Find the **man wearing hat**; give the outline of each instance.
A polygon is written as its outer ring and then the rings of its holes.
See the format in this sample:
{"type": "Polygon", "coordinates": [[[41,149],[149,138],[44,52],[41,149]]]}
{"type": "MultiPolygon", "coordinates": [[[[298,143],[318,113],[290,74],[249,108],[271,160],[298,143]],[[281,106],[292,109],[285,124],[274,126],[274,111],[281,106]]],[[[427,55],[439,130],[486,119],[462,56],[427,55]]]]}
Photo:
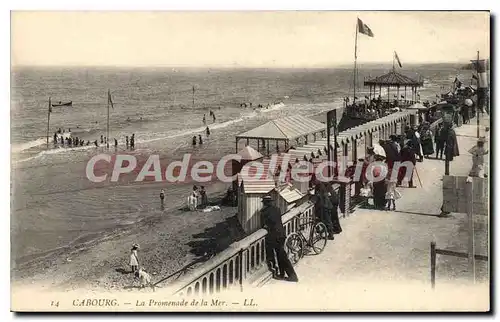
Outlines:
{"type": "Polygon", "coordinates": [[[279,273],[278,278],[285,279],[285,272],[287,276],[286,280],[296,282],[298,281],[297,276],[289,259],[284,249],[284,245],[286,237],[285,230],[283,226],[280,210],[274,205],[270,196],[266,196],[262,198],[262,200],[264,206],[261,211],[261,221],[263,224],[263,228],[267,230],[268,234],[266,240],[266,249],[268,258],[268,262],[274,262],[274,251],[277,255],[279,273]]]}

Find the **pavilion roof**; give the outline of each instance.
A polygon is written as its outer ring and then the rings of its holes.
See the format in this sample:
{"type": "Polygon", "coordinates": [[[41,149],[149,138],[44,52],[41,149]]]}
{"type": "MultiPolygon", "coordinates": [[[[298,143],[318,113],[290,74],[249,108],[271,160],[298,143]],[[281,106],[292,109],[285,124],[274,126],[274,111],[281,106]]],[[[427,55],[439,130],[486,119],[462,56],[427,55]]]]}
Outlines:
{"type": "Polygon", "coordinates": [[[295,115],[270,121],[258,127],[244,133],[237,135],[237,138],[265,139],[282,140],[292,140],[307,135],[320,132],[326,130],[326,126],[325,124],[300,115],[295,115]]]}
{"type": "Polygon", "coordinates": [[[368,80],[364,81],[364,85],[389,86],[401,86],[416,87],[423,86],[423,80],[416,80],[397,72],[393,70],[388,73],[377,77],[372,78],[368,80]]]}

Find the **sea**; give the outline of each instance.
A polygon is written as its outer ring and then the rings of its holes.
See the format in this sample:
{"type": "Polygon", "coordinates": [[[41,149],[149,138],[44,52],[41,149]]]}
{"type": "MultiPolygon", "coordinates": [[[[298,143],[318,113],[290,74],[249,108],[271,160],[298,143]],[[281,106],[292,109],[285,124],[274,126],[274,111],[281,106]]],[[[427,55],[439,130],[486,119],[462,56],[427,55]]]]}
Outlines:
{"type": "MultiPolygon", "coordinates": [[[[299,69],[162,68],[14,67],[11,72],[11,215],[12,267],[19,269],[40,258],[104,238],[112,231],[129,228],[144,219],[159,213],[158,194],[160,189],[166,189],[166,207],[180,207],[192,187],[192,183],[112,182],[93,183],[84,175],[87,162],[95,155],[105,153],[159,154],[163,160],[181,160],[184,154],[191,153],[196,160],[214,160],[235,151],[235,136],[273,119],[297,114],[314,117],[326,116],[326,111],[342,106],[344,97],[351,96],[354,88],[352,66],[332,68],[299,69]],[[101,135],[106,136],[109,89],[114,106],[109,109],[111,149],[107,149],[103,144],[69,148],[53,146],[53,133],[61,128],[86,141],[100,140],[101,135]],[[71,101],[73,106],[53,107],[48,130],[50,144],[46,145],[49,97],[53,103],[71,101]],[[135,134],[135,150],[131,152],[125,148],[125,136],[135,134]],[[205,144],[195,147],[191,145],[192,136],[202,134],[205,144]],[[285,103],[276,108],[253,109],[260,104],[266,106],[278,101],[285,103]],[[204,113],[211,132],[209,139],[204,134],[206,126],[202,121],[204,113]],[[243,103],[252,103],[253,108],[240,106],[243,103]],[[213,111],[216,117],[214,122],[208,111],[213,111]],[[115,137],[119,144],[117,150],[113,146],[115,137]]],[[[472,71],[463,71],[455,64],[407,65],[400,72],[411,77],[424,77],[424,86],[419,90],[421,100],[436,101],[436,95],[449,90],[456,75],[468,86],[472,71]]],[[[357,88],[360,98],[369,92],[361,83],[366,78],[384,74],[393,67],[388,65],[360,65],[357,88]]]]}

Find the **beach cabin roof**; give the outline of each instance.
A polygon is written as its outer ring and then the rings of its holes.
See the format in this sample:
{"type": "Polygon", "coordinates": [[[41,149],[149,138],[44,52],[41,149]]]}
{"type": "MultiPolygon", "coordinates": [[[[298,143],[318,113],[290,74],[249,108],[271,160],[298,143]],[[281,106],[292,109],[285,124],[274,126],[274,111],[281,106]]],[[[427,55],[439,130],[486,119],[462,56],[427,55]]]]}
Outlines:
{"type": "MultiPolygon", "coordinates": [[[[398,112],[396,112],[372,121],[360,125],[339,133],[337,138],[338,148],[341,144],[350,143],[354,139],[360,139],[365,133],[369,133],[377,130],[382,127],[400,120],[412,114],[416,114],[417,110],[415,109],[411,109],[398,112]]],[[[310,144],[305,145],[299,148],[289,150],[288,152],[291,156],[293,161],[296,158],[302,161],[305,155],[309,161],[311,157],[311,152],[317,157],[321,159],[326,159],[326,151],[324,154],[327,144],[327,139],[321,139],[310,144]],[[322,155],[319,156],[318,149],[322,150],[322,155]]],[[[333,148],[334,136],[331,136],[331,143],[333,148]]]]}
{"type": "MultiPolygon", "coordinates": [[[[257,167],[249,167],[248,173],[241,172],[238,176],[238,185],[243,181],[254,182],[252,181],[268,182],[268,187],[272,187],[267,192],[274,188],[274,182],[273,173],[269,173],[272,157],[276,158],[276,162],[274,165],[275,172],[279,165],[284,166],[290,163],[293,167],[297,158],[300,161],[304,161],[304,155],[309,161],[314,154],[313,163],[314,170],[318,162],[327,158],[327,154],[325,150],[327,146],[327,139],[324,138],[294,149],[290,149],[287,153],[274,154],[269,158],[264,158],[261,162],[264,173],[262,177],[256,179],[257,167]],[[317,151],[320,150],[321,154],[317,151]]],[[[340,133],[337,138],[338,148],[341,144],[350,143],[354,139],[358,139],[367,134],[387,125],[401,120],[410,115],[418,113],[416,108],[393,113],[378,119],[355,127],[340,133]]],[[[334,136],[331,136],[331,143],[333,149],[334,136]]]]}
{"type": "Polygon", "coordinates": [[[266,194],[273,190],[275,187],[275,181],[272,179],[259,179],[261,180],[253,179],[249,179],[243,178],[242,183],[244,193],[249,194],[266,194]]]}
{"type": "Polygon", "coordinates": [[[270,180],[274,180],[273,176],[274,172],[278,169],[278,166],[286,167],[288,163],[295,163],[295,158],[287,153],[283,153],[278,155],[271,155],[276,159],[276,163],[271,166],[272,158],[265,158],[259,163],[263,166],[261,168],[263,171],[260,176],[257,176],[257,171],[261,171],[255,166],[249,166],[247,171],[243,171],[238,174],[238,184],[241,184],[241,180],[257,180],[261,181],[270,180]],[[271,174],[269,171],[270,167],[273,167],[271,174]]]}
{"type": "Polygon", "coordinates": [[[311,134],[320,132],[326,130],[326,125],[322,123],[300,115],[296,115],[270,121],[258,127],[244,133],[237,135],[237,139],[245,138],[252,139],[262,139],[285,140],[290,140],[311,134]]]}
{"type": "Polygon", "coordinates": [[[364,85],[381,86],[398,86],[402,87],[406,86],[411,87],[416,87],[423,86],[423,79],[416,80],[397,72],[393,70],[388,73],[365,81],[364,80],[364,85]]]}
{"type": "Polygon", "coordinates": [[[290,184],[287,184],[276,188],[276,192],[288,203],[292,203],[298,200],[299,200],[305,196],[306,195],[302,193],[297,189],[290,184]]]}
{"type": "Polygon", "coordinates": [[[260,153],[256,150],[250,146],[245,146],[244,148],[237,153],[240,157],[241,155],[242,160],[247,160],[251,161],[259,159],[263,157],[261,153],[260,153]]]}

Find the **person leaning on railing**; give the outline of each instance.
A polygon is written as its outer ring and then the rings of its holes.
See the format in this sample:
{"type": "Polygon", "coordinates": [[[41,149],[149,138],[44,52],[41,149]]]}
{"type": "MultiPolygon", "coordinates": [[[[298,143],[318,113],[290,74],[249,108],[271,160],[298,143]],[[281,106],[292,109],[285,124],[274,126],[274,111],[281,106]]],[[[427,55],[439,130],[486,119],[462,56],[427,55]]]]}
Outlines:
{"type": "Polygon", "coordinates": [[[262,198],[264,206],[261,211],[261,221],[263,224],[263,228],[268,231],[266,238],[266,254],[268,265],[275,269],[274,257],[274,253],[276,253],[279,274],[275,278],[288,280],[289,281],[298,282],[298,278],[290,261],[284,249],[284,245],[286,238],[286,233],[283,225],[280,211],[277,207],[273,205],[273,200],[269,195],[262,198]],[[288,276],[285,278],[285,274],[288,276]]]}

